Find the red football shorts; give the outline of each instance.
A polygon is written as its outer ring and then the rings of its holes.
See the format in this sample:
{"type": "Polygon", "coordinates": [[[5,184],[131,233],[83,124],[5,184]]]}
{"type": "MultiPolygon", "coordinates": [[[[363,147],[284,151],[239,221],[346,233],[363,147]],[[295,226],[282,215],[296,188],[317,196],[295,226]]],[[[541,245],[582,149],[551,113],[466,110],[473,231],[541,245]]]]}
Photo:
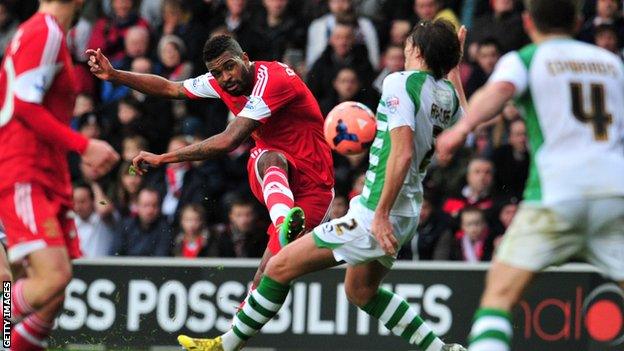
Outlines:
{"type": "MultiPolygon", "coordinates": [[[[264,205],[264,199],[262,185],[262,180],[258,171],[257,162],[264,153],[268,151],[273,151],[278,152],[285,156],[289,164],[289,183],[294,199],[294,205],[302,208],[305,213],[305,219],[306,231],[309,231],[325,221],[328,217],[331,204],[334,196],[333,189],[328,187],[316,185],[305,177],[302,170],[298,169],[295,165],[296,163],[292,156],[285,152],[280,150],[273,150],[257,148],[253,148],[250,153],[250,157],[248,161],[247,168],[250,187],[255,197],[264,205]]],[[[281,248],[278,235],[272,223],[267,230],[269,237],[268,248],[274,256],[281,248]]]]}
{"type": "Polygon", "coordinates": [[[71,215],[70,201],[62,199],[56,195],[35,184],[27,183],[16,183],[13,189],[0,194],[0,219],[6,231],[8,242],[8,258],[11,263],[22,260],[33,252],[50,247],[65,247],[71,259],[81,257],[78,237],[76,231],[73,217],[71,215]]]}

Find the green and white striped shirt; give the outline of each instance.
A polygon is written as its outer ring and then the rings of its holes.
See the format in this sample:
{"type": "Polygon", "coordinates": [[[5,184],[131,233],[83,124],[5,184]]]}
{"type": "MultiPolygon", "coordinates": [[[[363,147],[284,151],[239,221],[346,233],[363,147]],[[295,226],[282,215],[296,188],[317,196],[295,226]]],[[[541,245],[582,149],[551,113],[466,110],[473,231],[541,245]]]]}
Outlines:
{"type": "Polygon", "coordinates": [[[401,126],[409,126],[414,132],[414,156],[404,183],[391,211],[391,215],[408,216],[418,215],[422,201],[422,182],[434,150],[434,138],[444,129],[455,123],[462,113],[457,94],[452,84],[446,80],[435,80],[431,74],[421,71],[404,71],[394,73],[385,78],[382,91],[382,97],[377,110],[377,132],[376,137],[370,149],[369,162],[370,163],[360,201],[367,208],[374,211],[380,199],[384,183],[387,162],[391,147],[390,131],[401,126]]]}
{"type": "Polygon", "coordinates": [[[524,196],[525,200],[550,205],[563,201],[624,195],[624,66],[617,56],[596,46],[565,38],[550,39],[538,45],[532,44],[519,51],[510,52],[500,59],[489,82],[507,82],[515,86],[515,97],[526,121],[530,148],[531,165],[524,196]]]}

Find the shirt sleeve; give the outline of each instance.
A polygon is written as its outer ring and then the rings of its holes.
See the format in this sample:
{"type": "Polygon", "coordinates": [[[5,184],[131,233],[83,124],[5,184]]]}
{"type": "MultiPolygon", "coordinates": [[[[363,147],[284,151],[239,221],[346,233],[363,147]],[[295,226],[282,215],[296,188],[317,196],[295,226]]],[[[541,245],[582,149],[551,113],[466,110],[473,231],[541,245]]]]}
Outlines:
{"type": "MultiPolygon", "coordinates": [[[[415,132],[415,106],[406,89],[406,81],[405,77],[399,73],[389,75],[383,82],[382,96],[378,111],[387,116],[387,128],[390,130],[403,126],[408,126],[415,132]]],[[[384,129],[384,122],[378,121],[378,129],[384,129]]]]}
{"type": "Polygon", "coordinates": [[[47,29],[46,33],[39,36],[32,37],[29,35],[22,36],[22,32],[18,31],[10,46],[16,51],[12,58],[12,64],[14,65],[15,79],[13,86],[15,96],[25,102],[37,104],[42,104],[45,96],[62,66],[59,59],[59,54],[64,39],[64,35],[58,26],[53,23],[48,23],[47,29]]]}
{"type": "Polygon", "coordinates": [[[190,99],[211,98],[220,98],[219,94],[209,81],[214,79],[210,73],[205,74],[194,78],[189,78],[183,82],[183,85],[185,93],[190,99]]]}
{"type": "Polygon", "coordinates": [[[494,71],[489,79],[488,83],[503,82],[507,82],[513,84],[515,88],[515,92],[514,97],[518,97],[524,94],[524,93],[528,87],[528,71],[525,65],[520,58],[519,53],[514,51],[507,54],[502,57],[497,64],[494,71]]]}
{"type": "Polygon", "coordinates": [[[253,119],[263,123],[273,114],[285,107],[297,96],[297,90],[295,85],[291,84],[291,78],[297,75],[286,65],[280,63],[280,67],[271,71],[265,65],[261,65],[258,70],[258,74],[256,80],[252,93],[243,109],[239,112],[238,116],[253,119]]]}

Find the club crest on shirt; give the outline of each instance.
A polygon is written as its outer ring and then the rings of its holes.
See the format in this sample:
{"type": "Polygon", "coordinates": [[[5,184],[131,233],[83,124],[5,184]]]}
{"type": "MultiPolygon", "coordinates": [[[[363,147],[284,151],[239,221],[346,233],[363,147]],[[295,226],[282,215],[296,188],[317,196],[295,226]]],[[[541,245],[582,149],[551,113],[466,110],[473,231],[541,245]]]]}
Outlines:
{"type": "Polygon", "coordinates": [[[252,110],[256,109],[261,101],[261,97],[255,96],[250,96],[244,108],[248,110],[252,110]]]}
{"type": "Polygon", "coordinates": [[[387,97],[385,101],[386,106],[389,110],[392,113],[396,113],[398,109],[400,102],[399,98],[396,96],[392,95],[392,96],[387,97]]]}
{"type": "Polygon", "coordinates": [[[61,232],[57,222],[56,220],[52,218],[48,218],[43,222],[42,226],[44,230],[44,234],[48,237],[50,238],[54,238],[59,237],[61,232]]]}
{"type": "Polygon", "coordinates": [[[201,82],[200,78],[202,77],[195,77],[197,78],[193,79],[192,84],[193,88],[197,88],[200,84],[201,86],[201,82]]]}

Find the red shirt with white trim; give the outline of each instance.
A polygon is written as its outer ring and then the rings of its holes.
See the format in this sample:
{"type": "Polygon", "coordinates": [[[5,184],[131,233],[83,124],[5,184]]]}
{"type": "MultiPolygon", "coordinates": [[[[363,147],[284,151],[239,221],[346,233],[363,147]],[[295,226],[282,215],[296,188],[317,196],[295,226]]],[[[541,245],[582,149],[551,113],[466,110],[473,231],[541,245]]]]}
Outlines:
{"type": "Polygon", "coordinates": [[[42,13],[37,13],[19,27],[12,41],[6,50],[0,73],[0,148],[0,194],[14,187],[16,183],[36,183],[50,190],[62,198],[64,202],[71,201],[71,186],[69,170],[67,163],[67,151],[83,153],[89,141],[69,128],[76,95],[76,84],[71,56],[67,47],[65,34],[53,16],[42,13]]]}
{"type": "Polygon", "coordinates": [[[258,148],[282,150],[292,156],[290,160],[305,179],[305,183],[330,188],[334,185],[333,163],[330,149],[324,138],[323,131],[323,118],[317,102],[303,81],[285,64],[278,62],[256,61],[254,65],[255,73],[254,87],[250,96],[232,96],[221,88],[214,77],[209,73],[185,81],[184,86],[187,96],[192,99],[205,98],[220,98],[238,118],[251,118],[263,124],[251,134],[258,148]]]}

